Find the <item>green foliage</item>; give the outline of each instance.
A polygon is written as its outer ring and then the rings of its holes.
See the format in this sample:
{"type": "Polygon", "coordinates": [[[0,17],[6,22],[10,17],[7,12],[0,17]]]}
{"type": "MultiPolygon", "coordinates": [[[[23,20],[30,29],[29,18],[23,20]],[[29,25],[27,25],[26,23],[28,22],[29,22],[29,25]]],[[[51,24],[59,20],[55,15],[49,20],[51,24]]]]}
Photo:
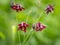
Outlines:
{"type": "Polygon", "coordinates": [[[9,0],[0,0],[0,45],[60,45],[60,0],[13,0],[15,1],[9,0]],[[32,29],[31,25],[32,26],[33,23],[37,23],[35,22],[40,22],[46,25],[46,29],[44,29],[44,30],[40,32],[41,31],[35,32],[37,31],[32,31],[31,27],[32,29]],[[21,4],[21,5],[26,9],[20,12],[17,12],[11,9],[10,6],[10,2],[13,2],[21,4]],[[27,31],[25,34],[23,31],[19,31],[17,30],[19,22],[20,24],[22,22],[27,22],[30,26],[28,29],[27,27],[27,31]],[[48,14],[48,16],[45,12],[46,7],[48,4],[52,4],[54,7],[54,11],[51,13],[48,14]]]}

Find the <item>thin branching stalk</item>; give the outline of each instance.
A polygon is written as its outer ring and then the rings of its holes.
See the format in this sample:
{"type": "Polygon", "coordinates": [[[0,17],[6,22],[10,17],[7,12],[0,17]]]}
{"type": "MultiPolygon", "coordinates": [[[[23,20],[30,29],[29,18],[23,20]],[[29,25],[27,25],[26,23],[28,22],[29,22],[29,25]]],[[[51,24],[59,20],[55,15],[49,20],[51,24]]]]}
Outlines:
{"type": "MultiPolygon", "coordinates": [[[[27,37],[25,38],[25,40],[23,41],[23,45],[25,45],[32,36],[33,35],[33,29],[31,28],[30,31],[28,33],[27,37]],[[29,38],[29,39],[28,38],[29,38]],[[28,39],[28,40],[27,39],[28,39]]],[[[42,17],[43,11],[37,19],[35,23],[38,22],[39,19],[42,17]]],[[[36,18],[37,16],[34,17],[36,18]]],[[[28,18],[28,17],[27,17],[28,18]]],[[[34,19],[35,20],[35,19],[34,19]]]]}
{"type": "Polygon", "coordinates": [[[25,45],[31,36],[33,32],[33,31],[32,27],[30,31],[29,31],[27,36],[23,42],[23,45],[25,45]],[[27,39],[28,39],[28,40],[27,41],[27,39]]]}
{"type": "Polygon", "coordinates": [[[45,12],[42,12],[36,20],[37,23],[38,21],[43,15],[41,15],[45,12]]]}

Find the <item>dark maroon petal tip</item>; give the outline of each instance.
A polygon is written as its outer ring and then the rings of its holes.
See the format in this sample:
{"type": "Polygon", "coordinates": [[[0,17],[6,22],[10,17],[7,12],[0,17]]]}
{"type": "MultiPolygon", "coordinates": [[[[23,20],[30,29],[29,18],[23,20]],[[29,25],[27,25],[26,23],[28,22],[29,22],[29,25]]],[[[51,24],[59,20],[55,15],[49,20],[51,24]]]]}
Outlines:
{"type": "Polygon", "coordinates": [[[46,11],[47,15],[50,11],[51,13],[54,9],[52,5],[48,5],[45,11],[46,11]]]}
{"type": "Polygon", "coordinates": [[[47,27],[43,25],[39,22],[37,23],[31,27],[37,31],[41,31],[45,28],[47,27]]]}
{"type": "Polygon", "coordinates": [[[25,32],[26,32],[26,29],[28,26],[29,25],[24,22],[20,23],[22,24],[18,24],[19,28],[17,29],[20,29],[25,32]]]}

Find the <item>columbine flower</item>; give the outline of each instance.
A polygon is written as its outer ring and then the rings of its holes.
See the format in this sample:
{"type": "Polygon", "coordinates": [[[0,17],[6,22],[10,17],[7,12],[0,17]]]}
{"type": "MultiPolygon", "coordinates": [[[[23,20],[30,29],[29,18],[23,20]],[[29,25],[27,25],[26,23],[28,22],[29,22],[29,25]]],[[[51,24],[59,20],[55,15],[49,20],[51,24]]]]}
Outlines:
{"type": "Polygon", "coordinates": [[[33,29],[37,31],[41,31],[45,28],[47,27],[43,25],[39,22],[37,24],[33,24],[33,29]]]}
{"type": "Polygon", "coordinates": [[[17,13],[19,11],[22,11],[24,8],[18,4],[16,4],[17,8],[16,9],[17,13]]]}
{"type": "Polygon", "coordinates": [[[22,31],[26,32],[26,29],[29,25],[24,22],[20,23],[22,24],[18,24],[19,28],[18,26],[18,30],[22,30],[22,31]]]}
{"type": "Polygon", "coordinates": [[[46,10],[47,15],[48,13],[53,11],[54,9],[52,5],[48,5],[48,8],[47,6],[46,10]]]}
{"type": "Polygon", "coordinates": [[[18,11],[16,12],[21,11],[24,9],[24,8],[18,4],[13,4],[12,2],[11,7],[12,9],[18,11]]]}

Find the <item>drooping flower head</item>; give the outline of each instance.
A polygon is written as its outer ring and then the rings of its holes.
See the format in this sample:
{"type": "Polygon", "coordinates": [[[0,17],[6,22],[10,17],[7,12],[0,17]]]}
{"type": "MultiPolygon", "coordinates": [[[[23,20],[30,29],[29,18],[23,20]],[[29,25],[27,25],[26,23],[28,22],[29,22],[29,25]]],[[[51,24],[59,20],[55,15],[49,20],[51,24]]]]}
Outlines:
{"type": "Polygon", "coordinates": [[[37,31],[41,31],[45,28],[47,27],[43,25],[39,22],[35,24],[33,24],[33,29],[37,31]]]}
{"type": "Polygon", "coordinates": [[[54,8],[52,5],[48,5],[45,11],[46,11],[47,14],[53,11],[54,9],[54,8]]]}
{"type": "Polygon", "coordinates": [[[29,25],[24,22],[20,23],[22,24],[18,24],[18,30],[22,30],[22,31],[26,32],[26,29],[29,25]]]}
{"type": "Polygon", "coordinates": [[[17,4],[11,3],[11,7],[12,9],[17,11],[18,12],[23,10],[24,9],[21,5],[17,4]]]}

